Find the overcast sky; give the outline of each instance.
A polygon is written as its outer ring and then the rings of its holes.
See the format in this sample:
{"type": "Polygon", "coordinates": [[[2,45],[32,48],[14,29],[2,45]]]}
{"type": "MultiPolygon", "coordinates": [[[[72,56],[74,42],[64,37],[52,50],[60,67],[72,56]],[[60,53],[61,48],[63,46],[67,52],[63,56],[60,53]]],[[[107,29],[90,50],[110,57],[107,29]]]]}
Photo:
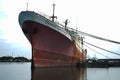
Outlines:
{"type": "MultiPolygon", "coordinates": [[[[120,33],[119,29],[120,25],[120,1],[118,0],[0,0],[0,56],[6,55],[21,56],[25,56],[29,58],[31,57],[31,48],[30,44],[22,32],[21,28],[20,28],[18,20],[18,16],[21,11],[25,11],[28,3],[28,10],[34,11],[37,12],[42,12],[50,16],[52,15],[52,5],[55,1],[56,5],[55,9],[55,14],[58,18],[58,21],[62,23],[63,23],[65,19],[69,19],[70,23],[69,22],[69,27],[76,29],[76,26],[78,30],[86,32],[92,34],[102,37],[110,39],[117,41],[120,41],[120,36],[119,38],[120,33]]],[[[120,53],[120,45],[109,43],[91,38],[85,36],[85,41],[115,52],[120,53]]],[[[120,58],[120,56],[112,55],[111,53],[107,53],[98,49],[91,47],[93,46],[86,45],[88,46],[103,54],[113,58],[120,58]]],[[[95,56],[97,57],[104,58],[104,57],[97,54],[91,50],[88,49],[88,55],[91,57],[95,56]]]]}

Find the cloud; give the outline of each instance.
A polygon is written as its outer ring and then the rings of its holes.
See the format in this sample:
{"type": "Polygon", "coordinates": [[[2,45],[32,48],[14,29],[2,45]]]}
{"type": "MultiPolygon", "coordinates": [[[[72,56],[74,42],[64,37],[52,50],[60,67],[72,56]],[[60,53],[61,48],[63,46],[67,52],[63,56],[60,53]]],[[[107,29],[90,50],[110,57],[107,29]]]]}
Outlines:
{"type": "MultiPolygon", "coordinates": [[[[93,34],[103,37],[118,41],[120,41],[120,37],[119,36],[120,32],[118,28],[119,28],[120,24],[120,13],[119,9],[120,5],[119,4],[119,0],[99,0],[101,1],[93,0],[57,0],[55,1],[56,5],[56,8],[55,15],[58,16],[58,20],[60,20],[62,24],[66,18],[70,20],[70,27],[72,27],[75,29],[77,26],[78,30],[93,34]]],[[[54,1],[54,0],[14,0],[0,0],[0,39],[3,40],[3,39],[8,41],[6,42],[2,42],[7,45],[8,45],[7,43],[8,43],[10,43],[10,45],[19,46],[29,47],[30,45],[22,32],[21,28],[20,28],[18,20],[18,16],[21,11],[25,11],[27,6],[27,1],[28,3],[28,10],[34,11],[37,12],[43,12],[48,15],[52,15],[52,5],[54,1]]],[[[86,37],[85,40],[90,42],[91,43],[95,44],[108,49],[113,49],[113,50],[117,48],[116,48],[120,46],[116,45],[118,46],[112,44],[112,47],[111,44],[107,44],[103,42],[94,40],[86,37]]],[[[88,51],[89,55],[91,52],[88,51]]]]}

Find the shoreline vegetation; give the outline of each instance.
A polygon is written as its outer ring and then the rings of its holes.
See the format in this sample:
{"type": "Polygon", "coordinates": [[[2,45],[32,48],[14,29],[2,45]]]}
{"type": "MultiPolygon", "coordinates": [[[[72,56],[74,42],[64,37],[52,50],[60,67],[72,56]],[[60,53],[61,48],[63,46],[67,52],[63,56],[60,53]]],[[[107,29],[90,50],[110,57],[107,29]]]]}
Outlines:
{"type": "MultiPolygon", "coordinates": [[[[86,59],[88,60],[84,63],[80,63],[75,66],[79,67],[120,67],[120,59],[100,59],[96,60],[92,59],[86,59]]],[[[20,57],[4,56],[0,57],[0,62],[31,62],[31,59],[27,59],[27,58],[22,56],[20,57]]]]}
{"type": "Polygon", "coordinates": [[[31,62],[31,59],[27,59],[26,57],[17,57],[7,56],[3,56],[1,57],[0,58],[0,62],[31,62]]]}

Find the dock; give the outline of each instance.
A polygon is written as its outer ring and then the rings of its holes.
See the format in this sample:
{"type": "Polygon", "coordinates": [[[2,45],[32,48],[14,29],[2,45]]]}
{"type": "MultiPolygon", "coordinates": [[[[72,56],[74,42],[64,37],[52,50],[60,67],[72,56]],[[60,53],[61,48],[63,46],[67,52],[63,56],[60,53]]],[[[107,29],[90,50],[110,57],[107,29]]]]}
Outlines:
{"type": "Polygon", "coordinates": [[[85,67],[120,67],[120,59],[100,59],[96,60],[88,59],[85,65],[87,66],[85,67]]]}

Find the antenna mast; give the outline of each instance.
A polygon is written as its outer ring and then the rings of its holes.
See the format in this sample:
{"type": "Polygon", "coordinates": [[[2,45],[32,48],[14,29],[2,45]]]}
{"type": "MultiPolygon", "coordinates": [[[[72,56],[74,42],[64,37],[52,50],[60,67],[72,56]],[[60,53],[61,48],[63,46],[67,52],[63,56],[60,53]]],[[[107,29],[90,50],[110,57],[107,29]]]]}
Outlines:
{"type": "Polygon", "coordinates": [[[28,3],[27,1],[26,11],[28,11],[28,3]]]}
{"type": "Polygon", "coordinates": [[[55,2],[53,5],[53,13],[52,17],[51,17],[53,22],[54,22],[54,18],[57,18],[57,16],[54,16],[55,10],[55,2]]]}

